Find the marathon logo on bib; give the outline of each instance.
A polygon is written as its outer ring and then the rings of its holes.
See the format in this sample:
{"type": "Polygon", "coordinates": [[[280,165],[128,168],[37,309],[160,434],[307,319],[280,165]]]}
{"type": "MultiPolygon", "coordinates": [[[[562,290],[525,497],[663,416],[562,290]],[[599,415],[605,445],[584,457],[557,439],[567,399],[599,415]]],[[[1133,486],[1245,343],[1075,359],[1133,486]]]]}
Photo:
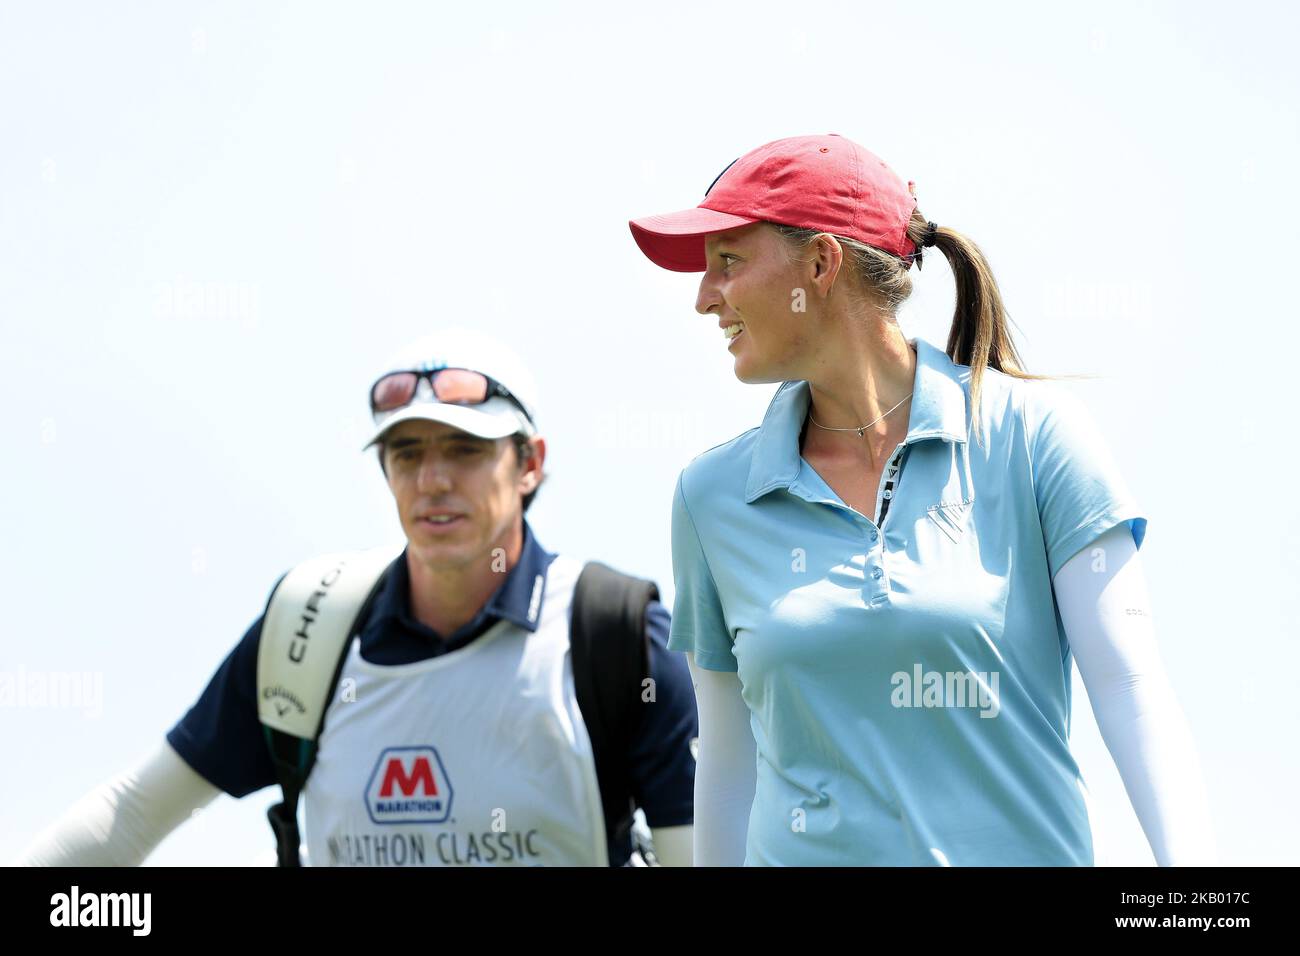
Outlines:
{"type": "Polygon", "coordinates": [[[430,746],[388,747],[381,753],[366,789],[367,810],[371,820],[378,824],[441,823],[449,818],[453,793],[448,776],[436,749],[430,746]]]}

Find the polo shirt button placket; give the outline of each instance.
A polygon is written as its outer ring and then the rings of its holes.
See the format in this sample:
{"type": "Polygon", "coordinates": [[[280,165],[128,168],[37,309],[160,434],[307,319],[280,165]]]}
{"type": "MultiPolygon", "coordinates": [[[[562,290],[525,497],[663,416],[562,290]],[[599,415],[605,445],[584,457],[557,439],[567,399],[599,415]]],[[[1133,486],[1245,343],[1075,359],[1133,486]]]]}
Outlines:
{"type": "Polygon", "coordinates": [[[866,607],[875,607],[886,601],[889,589],[887,583],[884,582],[884,571],[877,563],[867,574],[863,590],[863,599],[866,607]]]}
{"type": "Polygon", "coordinates": [[[878,527],[873,524],[867,530],[867,537],[871,543],[865,555],[867,567],[864,571],[866,576],[863,591],[863,600],[868,607],[878,604],[885,596],[887,588],[881,584],[884,574],[882,564],[884,556],[883,548],[879,546],[880,534],[878,527]]]}
{"type": "MultiPolygon", "coordinates": [[[[901,461],[907,446],[900,446],[887,464],[885,475],[884,488],[881,494],[882,501],[879,508],[881,523],[885,520],[901,468],[901,461]]],[[[882,564],[884,559],[884,548],[876,546],[880,540],[879,526],[873,523],[868,533],[868,537],[872,544],[871,554],[877,562],[870,572],[871,582],[881,582],[884,576],[882,564]]],[[[868,604],[874,604],[887,597],[889,589],[887,584],[869,583],[868,587],[864,588],[864,596],[868,604]]]]}

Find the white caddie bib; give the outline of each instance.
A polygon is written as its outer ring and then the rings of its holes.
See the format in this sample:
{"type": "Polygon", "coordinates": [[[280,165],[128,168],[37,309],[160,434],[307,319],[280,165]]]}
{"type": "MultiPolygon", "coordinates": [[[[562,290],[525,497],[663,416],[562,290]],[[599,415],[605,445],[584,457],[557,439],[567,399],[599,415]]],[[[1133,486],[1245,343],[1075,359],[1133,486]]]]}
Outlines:
{"type": "Polygon", "coordinates": [[[423,661],[387,667],[363,660],[358,636],[352,635],[336,693],[329,703],[316,761],[302,795],[308,863],[312,865],[454,866],[459,865],[608,865],[603,811],[591,745],[575,696],[569,642],[569,607],[582,563],[559,554],[549,566],[535,633],[502,619],[464,648],[423,661]]]}

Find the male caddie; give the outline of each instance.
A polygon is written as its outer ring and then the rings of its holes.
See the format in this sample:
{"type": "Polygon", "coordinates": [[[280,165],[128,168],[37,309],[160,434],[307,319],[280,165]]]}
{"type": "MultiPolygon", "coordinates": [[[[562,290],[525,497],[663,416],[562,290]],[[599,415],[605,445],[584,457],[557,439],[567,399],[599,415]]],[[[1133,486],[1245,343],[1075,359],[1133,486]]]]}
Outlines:
{"type": "Polygon", "coordinates": [[[155,755],[94,791],[37,838],[19,862],[70,865],[138,865],[174,827],[223,791],[238,798],[279,783],[286,799],[270,811],[282,865],[298,864],[297,806],[303,806],[307,860],[312,865],[625,865],[631,857],[631,804],[642,808],[660,864],[690,866],[696,712],[689,672],[680,657],[665,650],[670,623],[653,584],[543,550],[523,516],[542,482],[546,445],[537,432],[531,378],[521,362],[499,343],[471,331],[448,331],[423,340],[378,375],[370,394],[375,446],[405,534],[404,550],[345,553],[307,561],[280,578],[268,605],[155,755]]]}

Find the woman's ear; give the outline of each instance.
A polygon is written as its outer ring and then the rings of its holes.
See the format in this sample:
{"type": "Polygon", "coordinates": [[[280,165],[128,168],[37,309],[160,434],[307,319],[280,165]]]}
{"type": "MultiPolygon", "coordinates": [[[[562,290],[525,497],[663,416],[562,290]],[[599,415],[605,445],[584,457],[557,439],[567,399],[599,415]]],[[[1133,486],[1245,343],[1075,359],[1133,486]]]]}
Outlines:
{"type": "Polygon", "coordinates": [[[822,234],[815,239],[810,248],[811,257],[810,268],[812,273],[810,280],[822,298],[828,298],[843,264],[843,246],[830,234],[822,234]]]}

